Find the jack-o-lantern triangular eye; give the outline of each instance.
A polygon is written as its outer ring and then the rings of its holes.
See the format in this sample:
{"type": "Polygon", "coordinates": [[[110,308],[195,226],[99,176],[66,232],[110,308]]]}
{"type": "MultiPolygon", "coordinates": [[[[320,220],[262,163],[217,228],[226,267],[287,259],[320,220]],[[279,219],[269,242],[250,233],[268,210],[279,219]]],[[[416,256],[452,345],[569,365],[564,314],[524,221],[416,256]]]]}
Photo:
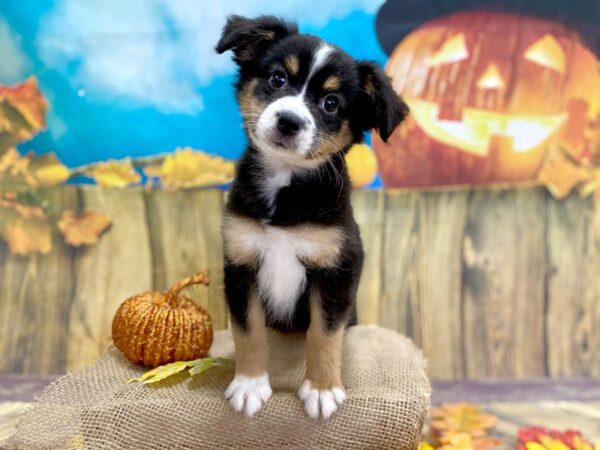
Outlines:
{"type": "Polygon", "coordinates": [[[447,39],[442,45],[438,51],[429,56],[426,60],[426,65],[431,67],[457,62],[465,59],[469,56],[464,33],[458,33],[447,39]]]}
{"type": "Polygon", "coordinates": [[[532,44],[524,53],[524,58],[529,61],[533,62],[542,66],[550,68],[562,74],[565,74],[565,54],[562,48],[556,39],[551,34],[546,34],[532,44]]]}

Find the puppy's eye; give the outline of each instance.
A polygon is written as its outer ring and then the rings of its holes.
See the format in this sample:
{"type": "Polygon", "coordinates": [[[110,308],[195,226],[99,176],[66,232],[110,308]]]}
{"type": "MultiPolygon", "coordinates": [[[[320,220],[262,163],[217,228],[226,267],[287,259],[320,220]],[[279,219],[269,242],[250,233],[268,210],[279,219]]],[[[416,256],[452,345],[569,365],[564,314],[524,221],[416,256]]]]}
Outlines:
{"type": "Polygon", "coordinates": [[[282,88],[286,84],[287,78],[286,80],[286,75],[283,71],[277,70],[272,73],[270,80],[271,85],[275,88],[278,89],[282,88]]]}
{"type": "Polygon", "coordinates": [[[339,100],[337,96],[335,95],[328,95],[322,100],[321,105],[321,107],[326,113],[331,114],[337,112],[339,105],[339,100]]]}

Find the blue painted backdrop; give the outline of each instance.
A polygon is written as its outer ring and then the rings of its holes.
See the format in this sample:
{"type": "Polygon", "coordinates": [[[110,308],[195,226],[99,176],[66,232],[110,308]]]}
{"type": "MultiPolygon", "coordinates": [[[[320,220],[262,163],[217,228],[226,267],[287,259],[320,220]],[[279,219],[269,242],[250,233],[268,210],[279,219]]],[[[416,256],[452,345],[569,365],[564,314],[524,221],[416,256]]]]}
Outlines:
{"type": "Polygon", "coordinates": [[[383,0],[320,0],[316,1],[226,0],[59,0],[42,2],[37,0],[0,0],[0,84],[20,82],[31,74],[36,75],[43,93],[49,101],[48,130],[20,147],[23,151],[34,150],[38,153],[54,151],[66,165],[73,167],[94,161],[167,152],[183,145],[235,159],[244,148],[244,136],[232,86],[235,70],[229,55],[216,55],[213,49],[227,15],[233,13],[250,16],[272,14],[298,21],[301,31],[316,34],[336,44],[358,58],[366,58],[385,63],[387,57],[378,43],[375,31],[375,17],[383,0]]]}

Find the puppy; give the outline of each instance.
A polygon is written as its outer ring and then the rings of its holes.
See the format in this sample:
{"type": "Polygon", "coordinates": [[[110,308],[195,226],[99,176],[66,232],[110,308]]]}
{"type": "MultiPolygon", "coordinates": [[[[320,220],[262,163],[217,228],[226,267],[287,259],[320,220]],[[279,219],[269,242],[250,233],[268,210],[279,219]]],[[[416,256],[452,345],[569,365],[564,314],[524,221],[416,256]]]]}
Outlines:
{"type": "Polygon", "coordinates": [[[388,79],[374,63],[355,60],[338,48],[312,35],[299,34],[296,25],[268,16],[252,19],[230,16],[215,50],[220,54],[231,49],[239,69],[237,96],[249,144],[238,164],[225,209],[222,228],[225,259],[225,291],[230,312],[236,352],[236,374],[225,394],[236,411],[252,416],[262,408],[272,394],[267,371],[268,358],[267,327],[288,331],[306,331],[306,379],[298,391],[309,417],[328,419],[346,399],[341,376],[341,346],[345,327],[356,323],[355,297],[363,263],[363,250],[358,227],[354,219],[350,199],[351,188],[343,156],[352,144],[362,141],[364,132],[375,127],[385,141],[409,110],[393,90],[388,79]]]}

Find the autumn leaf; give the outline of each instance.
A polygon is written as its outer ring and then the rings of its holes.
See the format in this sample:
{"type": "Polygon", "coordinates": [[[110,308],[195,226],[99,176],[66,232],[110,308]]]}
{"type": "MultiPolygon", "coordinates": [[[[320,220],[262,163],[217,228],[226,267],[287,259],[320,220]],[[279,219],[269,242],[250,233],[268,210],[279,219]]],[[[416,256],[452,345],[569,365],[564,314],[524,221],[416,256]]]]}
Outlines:
{"type": "Polygon", "coordinates": [[[2,236],[6,241],[10,252],[17,255],[26,255],[37,252],[44,254],[48,254],[52,250],[51,231],[50,225],[45,221],[37,219],[26,220],[24,219],[18,219],[10,223],[5,226],[2,236]]]}
{"type": "Polygon", "coordinates": [[[208,357],[190,361],[184,361],[176,362],[160,366],[146,372],[139,377],[128,380],[127,383],[140,382],[147,384],[155,383],[171,376],[182,372],[188,370],[189,375],[193,376],[200,374],[214,366],[232,367],[234,363],[229,359],[217,357],[208,357]]]}
{"type": "Polygon", "coordinates": [[[496,417],[485,413],[477,406],[466,403],[459,403],[457,404],[446,404],[431,410],[431,429],[436,433],[440,435],[451,433],[466,433],[475,438],[485,436],[490,429],[494,427],[497,421],[496,417]]]}
{"type": "Polygon", "coordinates": [[[60,162],[54,153],[49,153],[31,160],[30,168],[38,186],[50,186],[59,184],[67,180],[70,176],[70,172],[68,168],[60,162]]]}
{"type": "Polygon", "coordinates": [[[168,189],[190,188],[195,187],[202,187],[226,184],[232,180],[234,173],[234,163],[230,161],[217,156],[213,156],[201,151],[196,151],[190,148],[177,149],[173,154],[165,156],[161,166],[151,166],[144,168],[144,172],[148,177],[160,179],[161,183],[168,189]]]}
{"type": "Polygon", "coordinates": [[[563,432],[555,430],[547,430],[541,427],[527,427],[519,430],[518,435],[518,448],[524,450],[592,450],[593,448],[591,443],[584,439],[580,432],[575,430],[567,430],[563,432]]]}
{"type": "Polygon", "coordinates": [[[435,450],[435,449],[430,443],[423,441],[421,442],[420,442],[418,447],[417,450],[435,450]]]}
{"type": "Polygon", "coordinates": [[[62,214],[58,224],[59,230],[67,244],[77,247],[84,245],[93,245],[98,241],[98,237],[108,228],[111,223],[110,218],[106,215],[90,211],[86,211],[79,213],[70,210],[66,210],[62,214]]]}
{"type": "Polygon", "coordinates": [[[140,182],[141,178],[137,171],[133,167],[130,157],[122,160],[110,160],[106,162],[94,164],[90,170],[89,175],[94,178],[97,183],[102,186],[107,187],[123,188],[140,182]]]}
{"type": "Polygon", "coordinates": [[[9,148],[23,141],[31,138],[40,131],[45,128],[45,116],[48,105],[37,85],[37,81],[34,77],[30,77],[23,83],[12,86],[0,86],[0,153],[9,148]]]}
{"type": "Polygon", "coordinates": [[[547,162],[538,174],[537,180],[547,187],[555,198],[561,199],[567,197],[576,186],[591,179],[592,175],[591,171],[587,168],[577,165],[563,154],[559,154],[547,162]]]}

